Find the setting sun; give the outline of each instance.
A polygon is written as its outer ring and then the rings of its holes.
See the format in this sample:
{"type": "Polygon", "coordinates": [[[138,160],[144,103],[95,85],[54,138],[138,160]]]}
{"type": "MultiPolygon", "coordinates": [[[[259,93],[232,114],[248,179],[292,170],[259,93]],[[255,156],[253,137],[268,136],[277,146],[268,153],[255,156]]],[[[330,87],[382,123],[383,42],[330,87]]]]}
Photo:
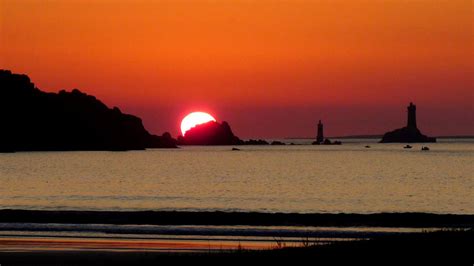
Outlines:
{"type": "Polygon", "coordinates": [[[181,130],[183,137],[187,131],[193,127],[200,124],[206,123],[210,121],[217,121],[214,117],[207,113],[203,112],[194,112],[189,114],[182,120],[181,125],[181,130]]]}

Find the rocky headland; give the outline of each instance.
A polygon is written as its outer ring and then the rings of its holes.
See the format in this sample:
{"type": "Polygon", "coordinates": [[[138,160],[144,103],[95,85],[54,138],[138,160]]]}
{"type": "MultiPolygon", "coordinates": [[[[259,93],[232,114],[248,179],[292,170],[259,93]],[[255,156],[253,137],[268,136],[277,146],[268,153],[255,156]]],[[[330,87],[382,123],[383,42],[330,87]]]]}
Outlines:
{"type": "Polygon", "coordinates": [[[113,151],[128,150],[140,150],[148,148],[176,148],[176,141],[168,132],[160,136],[150,134],[144,127],[140,118],[132,115],[123,113],[118,107],[109,108],[99,100],[92,96],[75,89],[69,92],[63,90],[58,93],[49,93],[41,91],[31,82],[29,77],[25,75],[14,74],[7,70],[0,70],[0,151],[4,152],[27,151],[59,151],[82,150],[109,150],[113,151]]]}

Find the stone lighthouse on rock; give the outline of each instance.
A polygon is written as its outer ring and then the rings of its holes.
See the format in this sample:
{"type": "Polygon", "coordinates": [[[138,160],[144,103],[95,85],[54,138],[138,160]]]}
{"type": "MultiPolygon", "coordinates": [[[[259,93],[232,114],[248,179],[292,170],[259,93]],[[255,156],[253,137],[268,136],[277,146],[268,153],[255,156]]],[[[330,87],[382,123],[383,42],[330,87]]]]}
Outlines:
{"type": "Polygon", "coordinates": [[[321,120],[320,119],[317,125],[317,133],[316,140],[312,142],[312,145],[338,145],[343,144],[339,141],[335,141],[333,142],[327,138],[325,140],[324,135],[324,126],[321,120]]]}
{"type": "Polygon", "coordinates": [[[403,143],[413,143],[418,142],[422,143],[429,142],[436,142],[436,138],[430,137],[423,135],[417,127],[416,112],[416,106],[411,102],[407,108],[407,123],[406,127],[401,128],[385,133],[381,141],[379,142],[384,143],[396,142],[403,143]]]}

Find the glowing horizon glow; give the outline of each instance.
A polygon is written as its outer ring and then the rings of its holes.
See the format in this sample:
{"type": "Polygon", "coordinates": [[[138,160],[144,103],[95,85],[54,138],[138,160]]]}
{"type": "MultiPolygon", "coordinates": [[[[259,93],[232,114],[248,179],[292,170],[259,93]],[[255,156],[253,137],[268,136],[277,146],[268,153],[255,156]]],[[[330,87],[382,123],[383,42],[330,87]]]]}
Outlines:
{"type": "Polygon", "coordinates": [[[203,112],[193,112],[189,114],[184,118],[183,119],[181,123],[181,132],[184,137],[185,133],[190,129],[196,126],[197,125],[206,123],[210,121],[217,121],[214,117],[207,113],[203,112]]]}

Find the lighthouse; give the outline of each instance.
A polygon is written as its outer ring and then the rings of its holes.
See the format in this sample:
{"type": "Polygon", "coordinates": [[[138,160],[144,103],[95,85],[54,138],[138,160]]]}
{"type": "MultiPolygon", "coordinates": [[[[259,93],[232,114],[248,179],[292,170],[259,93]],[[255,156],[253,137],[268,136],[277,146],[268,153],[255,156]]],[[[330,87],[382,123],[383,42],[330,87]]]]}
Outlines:
{"type": "Polygon", "coordinates": [[[324,139],[323,129],[323,125],[320,119],[319,122],[317,126],[317,133],[316,142],[319,143],[323,143],[324,139]]]}
{"type": "Polygon", "coordinates": [[[407,120],[407,128],[411,128],[415,129],[417,128],[416,117],[416,105],[414,105],[411,101],[410,104],[407,108],[408,115],[407,120]]]}

